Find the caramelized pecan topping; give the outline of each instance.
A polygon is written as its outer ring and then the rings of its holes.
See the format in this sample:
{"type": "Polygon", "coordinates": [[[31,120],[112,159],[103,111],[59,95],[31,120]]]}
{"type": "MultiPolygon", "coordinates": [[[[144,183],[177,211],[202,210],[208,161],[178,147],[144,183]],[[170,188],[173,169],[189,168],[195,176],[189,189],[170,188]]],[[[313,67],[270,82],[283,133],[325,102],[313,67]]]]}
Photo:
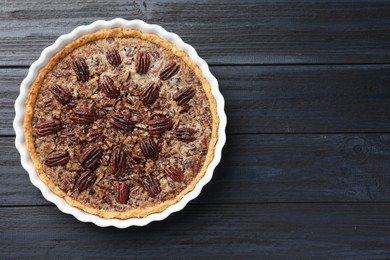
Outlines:
{"type": "Polygon", "coordinates": [[[144,154],[138,153],[133,151],[132,154],[132,159],[139,162],[143,161],[145,159],[143,155],[144,154]]]}
{"type": "Polygon", "coordinates": [[[111,124],[116,128],[122,130],[130,131],[134,128],[135,124],[134,123],[130,118],[130,117],[119,112],[115,112],[109,120],[110,124],[111,124]]]}
{"type": "Polygon", "coordinates": [[[160,75],[160,79],[163,80],[167,80],[171,78],[173,76],[179,71],[180,67],[180,65],[177,65],[176,62],[172,61],[161,70],[160,75]]]}
{"type": "Polygon", "coordinates": [[[164,168],[165,173],[174,181],[179,182],[181,182],[183,180],[184,176],[182,170],[179,169],[177,165],[172,164],[164,168]]]}
{"type": "Polygon", "coordinates": [[[159,97],[159,92],[162,84],[160,81],[159,83],[149,82],[144,88],[140,96],[140,99],[145,105],[154,103],[157,98],[159,97]]]}
{"type": "Polygon", "coordinates": [[[161,192],[161,188],[159,183],[155,178],[150,175],[145,175],[142,180],[142,185],[146,191],[147,191],[150,196],[154,197],[160,193],[161,192]]]}
{"type": "Polygon", "coordinates": [[[70,91],[65,87],[55,84],[50,89],[55,98],[63,105],[67,103],[71,98],[72,97],[70,91]]]}
{"type": "Polygon", "coordinates": [[[118,147],[114,149],[111,156],[111,161],[110,166],[111,174],[118,176],[122,175],[125,172],[127,164],[126,155],[125,151],[120,147],[118,147]]]}
{"type": "Polygon", "coordinates": [[[172,128],[173,124],[172,120],[169,118],[155,118],[157,119],[153,119],[148,122],[149,127],[149,131],[153,134],[159,134],[164,132],[172,128]]]}
{"type": "Polygon", "coordinates": [[[140,75],[146,74],[150,66],[150,57],[149,53],[145,52],[138,52],[138,53],[135,60],[135,64],[136,72],[140,75]]]}
{"type": "Polygon", "coordinates": [[[99,80],[99,86],[100,88],[104,93],[107,97],[114,98],[118,97],[120,93],[119,89],[116,87],[114,81],[111,77],[104,75],[99,80]]]}
{"type": "Polygon", "coordinates": [[[78,58],[72,61],[72,65],[73,69],[76,74],[78,80],[84,82],[88,80],[90,75],[89,69],[84,58],[78,58]]]}
{"type": "Polygon", "coordinates": [[[96,180],[97,177],[96,176],[92,171],[93,170],[87,170],[81,174],[76,183],[76,187],[79,191],[83,191],[90,187],[96,180]]]}
{"type": "Polygon", "coordinates": [[[121,204],[126,204],[129,198],[129,190],[126,183],[124,182],[120,182],[116,181],[115,183],[114,181],[114,190],[116,198],[116,201],[121,204]]]}
{"type": "Polygon", "coordinates": [[[89,131],[85,140],[88,142],[90,142],[94,141],[99,138],[102,134],[102,130],[100,129],[90,129],[90,131],[89,131]]]}
{"type": "Polygon", "coordinates": [[[73,111],[73,115],[69,117],[75,122],[81,124],[90,124],[94,122],[97,116],[97,115],[94,109],[82,108],[74,108],[73,111]]]}
{"type": "Polygon", "coordinates": [[[183,88],[179,90],[174,94],[173,98],[177,103],[179,105],[183,105],[187,103],[195,94],[196,90],[195,89],[191,87],[186,87],[188,88],[183,88]]]}
{"type": "Polygon", "coordinates": [[[144,156],[155,161],[157,160],[159,156],[159,152],[157,144],[156,144],[152,138],[148,137],[142,140],[141,140],[140,144],[141,150],[144,156]]]}
{"type": "Polygon", "coordinates": [[[196,140],[196,139],[193,135],[197,132],[195,129],[187,128],[177,128],[174,132],[175,135],[178,140],[185,142],[191,142],[196,140]]]}
{"type": "Polygon", "coordinates": [[[200,168],[200,164],[197,158],[196,157],[192,157],[191,164],[192,164],[191,167],[193,175],[194,176],[199,172],[200,168]]]}
{"type": "Polygon", "coordinates": [[[56,132],[60,131],[62,127],[62,123],[58,120],[52,120],[38,124],[35,126],[37,135],[39,136],[43,136],[56,133],[56,132]]]}
{"type": "Polygon", "coordinates": [[[202,155],[206,155],[208,150],[208,145],[206,137],[203,137],[202,141],[201,142],[201,148],[200,150],[202,155]]]}
{"type": "Polygon", "coordinates": [[[67,151],[56,151],[51,153],[46,157],[45,164],[50,167],[61,166],[67,164],[70,159],[69,154],[67,151]]]}
{"type": "Polygon", "coordinates": [[[93,169],[97,167],[100,163],[103,154],[103,150],[100,146],[96,146],[94,147],[88,148],[83,151],[79,158],[79,162],[84,166],[89,169],[93,169]]]}
{"type": "Polygon", "coordinates": [[[106,50],[105,55],[108,63],[115,67],[117,67],[121,64],[122,60],[120,55],[116,49],[109,49],[111,50],[106,50]]]}

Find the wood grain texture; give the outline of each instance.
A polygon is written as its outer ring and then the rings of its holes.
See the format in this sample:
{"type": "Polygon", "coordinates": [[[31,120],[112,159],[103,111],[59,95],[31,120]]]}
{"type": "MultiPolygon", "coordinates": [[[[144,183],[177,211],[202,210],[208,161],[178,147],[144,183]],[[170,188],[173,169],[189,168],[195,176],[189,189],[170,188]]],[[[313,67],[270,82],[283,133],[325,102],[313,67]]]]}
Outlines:
{"type": "Polygon", "coordinates": [[[23,0],[1,0],[0,5],[0,66],[29,65],[36,60],[43,49],[54,42],[57,37],[72,30],[77,26],[88,24],[99,19],[111,19],[117,17],[128,19],[142,19],[149,23],[157,23],[178,34],[187,42],[193,45],[210,64],[244,64],[357,63],[390,63],[390,7],[386,0],[364,1],[343,0],[337,1],[291,1],[287,0],[275,1],[264,0],[226,1],[209,0],[189,1],[166,0],[160,1],[79,0],[66,3],[60,0],[50,0],[30,2],[23,0]]]}
{"type": "MultiPolygon", "coordinates": [[[[336,134],[334,135],[238,135],[228,136],[228,141],[223,153],[223,159],[218,167],[212,180],[204,189],[195,203],[205,204],[214,203],[225,203],[304,202],[390,201],[390,177],[388,173],[390,166],[390,134],[372,134],[358,135],[336,134]]],[[[27,174],[19,165],[19,157],[16,150],[13,146],[13,138],[0,138],[0,150],[3,151],[0,161],[0,206],[8,205],[12,206],[21,205],[48,205],[39,192],[30,182],[27,174]]]]}
{"type": "MultiPolygon", "coordinates": [[[[228,118],[227,132],[232,134],[277,133],[296,133],[383,132],[390,132],[390,65],[326,65],[324,66],[217,66],[211,67],[212,73],[218,78],[221,91],[226,101],[226,111],[228,118]]],[[[27,70],[19,68],[9,69],[2,68],[0,72],[0,112],[2,116],[0,120],[0,135],[13,135],[12,122],[14,116],[14,102],[19,92],[19,85],[27,74],[27,70]]]]}
{"type": "Polygon", "coordinates": [[[174,214],[162,222],[155,222],[145,227],[139,228],[135,227],[123,230],[112,228],[99,228],[93,225],[79,222],[71,216],[61,213],[54,207],[40,207],[0,208],[0,227],[1,233],[0,254],[1,258],[64,258],[71,259],[78,258],[155,258],[228,259],[238,258],[255,259],[386,259],[390,254],[390,239],[388,235],[390,231],[390,203],[354,204],[310,204],[267,204],[263,205],[243,204],[217,205],[189,205],[182,211],[174,214]]]}

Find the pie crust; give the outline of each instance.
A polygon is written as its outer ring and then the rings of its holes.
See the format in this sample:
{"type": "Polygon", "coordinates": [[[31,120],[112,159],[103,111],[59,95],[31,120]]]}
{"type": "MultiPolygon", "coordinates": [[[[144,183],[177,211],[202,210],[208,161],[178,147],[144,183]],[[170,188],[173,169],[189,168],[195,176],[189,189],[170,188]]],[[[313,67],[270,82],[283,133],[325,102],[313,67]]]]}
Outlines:
{"type": "MultiPolygon", "coordinates": [[[[160,212],[181,200],[188,192],[192,191],[198,182],[204,175],[210,162],[212,161],[218,136],[217,132],[219,121],[215,99],[212,94],[210,84],[206,79],[199,68],[185,52],[169,41],[153,34],[118,27],[110,29],[102,29],[90,34],[86,34],[66,45],[61,51],[57,52],[41,70],[31,86],[26,103],[26,109],[24,121],[25,140],[27,148],[39,177],[54,193],[63,198],[71,205],[81,209],[89,213],[106,218],[111,218],[126,219],[134,217],[145,217],[154,213],[160,212]],[[208,139],[207,151],[205,155],[202,164],[197,173],[186,186],[182,189],[172,198],[162,201],[158,201],[144,207],[141,206],[129,208],[124,211],[118,211],[110,209],[99,208],[80,201],[69,193],[58,187],[46,173],[44,164],[41,157],[37,152],[35,145],[35,131],[33,119],[34,119],[34,110],[36,102],[39,96],[40,90],[47,74],[51,72],[59,62],[78,48],[88,43],[109,38],[130,38],[139,39],[159,46],[170,52],[172,56],[181,60],[195,75],[209,104],[210,118],[208,122],[211,130],[208,139]]],[[[181,169],[185,170],[183,165],[180,165],[181,169]]]]}

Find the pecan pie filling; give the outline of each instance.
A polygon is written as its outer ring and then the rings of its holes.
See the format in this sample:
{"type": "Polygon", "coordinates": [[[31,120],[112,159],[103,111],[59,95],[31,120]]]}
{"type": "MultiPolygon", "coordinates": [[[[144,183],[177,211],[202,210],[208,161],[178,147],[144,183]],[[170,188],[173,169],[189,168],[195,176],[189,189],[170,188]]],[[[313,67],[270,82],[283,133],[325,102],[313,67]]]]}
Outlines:
{"type": "Polygon", "coordinates": [[[88,208],[108,212],[124,212],[134,209],[148,208],[173,199],[192,183],[204,165],[212,134],[212,116],[209,99],[201,81],[191,67],[168,49],[156,43],[135,37],[114,37],[93,40],[79,46],[60,59],[46,74],[39,87],[33,109],[31,123],[33,145],[45,176],[55,186],[59,193],[80,205],[84,205],[88,208]]]}

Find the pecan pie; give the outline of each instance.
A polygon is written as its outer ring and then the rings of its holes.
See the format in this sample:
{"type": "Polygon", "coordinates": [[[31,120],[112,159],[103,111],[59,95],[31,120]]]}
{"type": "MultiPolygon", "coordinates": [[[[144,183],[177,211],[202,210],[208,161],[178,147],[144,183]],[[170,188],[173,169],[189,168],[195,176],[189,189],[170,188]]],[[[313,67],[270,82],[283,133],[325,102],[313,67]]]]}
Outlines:
{"type": "Polygon", "coordinates": [[[215,101],[211,93],[210,85],[198,67],[185,52],[172,43],[156,35],[122,28],[112,28],[87,34],[68,44],[43,67],[31,87],[27,101],[24,124],[27,148],[39,176],[53,192],[62,197],[70,204],[87,212],[106,218],[118,218],[143,217],[156,212],[160,212],[181,199],[184,195],[192,190],[205,173],[208,165],[213,158],[217,137],[218,119],[215,101]]]}

